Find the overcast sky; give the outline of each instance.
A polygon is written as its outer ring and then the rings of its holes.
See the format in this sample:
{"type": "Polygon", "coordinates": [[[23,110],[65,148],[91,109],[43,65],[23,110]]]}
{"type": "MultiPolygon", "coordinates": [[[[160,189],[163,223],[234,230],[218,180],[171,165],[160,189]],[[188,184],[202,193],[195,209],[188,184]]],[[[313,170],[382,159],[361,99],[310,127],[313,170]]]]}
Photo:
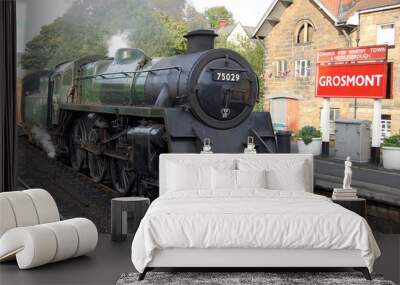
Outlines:
{"type": "Polygon", "coordinates": [[[256,26],[265,12],[273,0],[188,0],[188,2],[192,3],[195,8],[200,12],[202,12],[206,9],[215,6],[225,6],[228,10],[232,12],[234,17],[236,21],[240,21],[243,25],[250,26],[256,26]]]}

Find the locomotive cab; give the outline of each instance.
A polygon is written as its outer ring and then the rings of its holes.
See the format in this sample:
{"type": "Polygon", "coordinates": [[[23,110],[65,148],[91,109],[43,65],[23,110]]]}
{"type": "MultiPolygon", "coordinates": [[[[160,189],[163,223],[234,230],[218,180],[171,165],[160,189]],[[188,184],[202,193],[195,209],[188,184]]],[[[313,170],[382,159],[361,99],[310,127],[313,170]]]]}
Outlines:
{"type": "Polygon", "coordinates": [[[22,119],[25,127],[30,128],[34,126],[46,128],[47,124],[47,116],[48,94],[48,89],[49,77],[52,71],[46,70],[34,72],[25,76],[22,82],[22,92],[21,109],[22,119]]]}

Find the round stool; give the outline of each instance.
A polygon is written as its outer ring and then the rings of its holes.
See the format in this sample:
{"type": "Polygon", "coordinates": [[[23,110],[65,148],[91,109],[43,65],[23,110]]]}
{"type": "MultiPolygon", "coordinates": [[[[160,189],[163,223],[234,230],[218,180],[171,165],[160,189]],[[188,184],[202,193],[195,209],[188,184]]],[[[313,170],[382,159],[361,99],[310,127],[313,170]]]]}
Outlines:
{"type": "Polygon", "coordinates": [[[111,237],[113,241],[123,241],[126,239],[128,232],[128,215],[129,211],[133,216],[132,229],[131,233],[135,234],[139,226],[141,220],[144,216],[150,204],[150,199],[142,197],[119,197],[111,200],[111,237]]]}

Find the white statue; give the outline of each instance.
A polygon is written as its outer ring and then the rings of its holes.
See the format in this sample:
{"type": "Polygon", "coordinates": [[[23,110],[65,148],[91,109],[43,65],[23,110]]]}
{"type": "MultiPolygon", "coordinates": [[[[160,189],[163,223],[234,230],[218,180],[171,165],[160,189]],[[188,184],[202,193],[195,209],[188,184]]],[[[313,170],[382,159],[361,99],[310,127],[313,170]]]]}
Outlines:
{"type": "Polygon", "coordinates": [[[343,189],[352,189],[351,185],[352,175],[352,168],[351,170],[352,163],[350,160],[350,159],[349,155],[346,159],[345,163],[345,167],[343,183],[343,189]]]}

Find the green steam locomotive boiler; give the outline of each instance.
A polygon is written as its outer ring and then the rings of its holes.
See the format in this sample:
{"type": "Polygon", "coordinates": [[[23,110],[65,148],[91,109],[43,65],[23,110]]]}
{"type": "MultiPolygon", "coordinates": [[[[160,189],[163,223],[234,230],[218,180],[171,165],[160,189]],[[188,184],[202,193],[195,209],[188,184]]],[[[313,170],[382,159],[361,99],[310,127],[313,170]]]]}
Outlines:
{"type": "Polygon", "coordinates": [[[110,176],[114,189],[122,195],[141,195],[155,198],[158,194],[158,158],[160,153],[197,153],[201,151],[204,139],[210,139],[213,152],[226,153],[242,153],[249,137],[253,137],[258,152],[277,152],[277,146],[270,116],[268,112],[251,112],[258,99],[259,91],[257,78],[248,62],[240,54],[228,49],[214,49],[214,40],[217,35],[212,30],[198,30],[187,33],[188,48],[185,54],[169,57],[151,59],[138,49],[119,49],[113,59],[102,56],[90,56],[58,65],[53,72],[37,75],[48,87],[43,98],[43,93],[39,104],[31,92],[24,91],[24,118],[27,125],[39,125],[48,129],[57,145],[57,155],[68,158],[73,168],[77,171],[87,168],[91,176],[98,183],[110,176]],[[33,115],[40,108],[40,115],[33,115]]]}

